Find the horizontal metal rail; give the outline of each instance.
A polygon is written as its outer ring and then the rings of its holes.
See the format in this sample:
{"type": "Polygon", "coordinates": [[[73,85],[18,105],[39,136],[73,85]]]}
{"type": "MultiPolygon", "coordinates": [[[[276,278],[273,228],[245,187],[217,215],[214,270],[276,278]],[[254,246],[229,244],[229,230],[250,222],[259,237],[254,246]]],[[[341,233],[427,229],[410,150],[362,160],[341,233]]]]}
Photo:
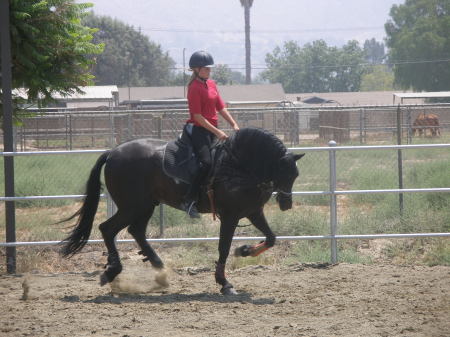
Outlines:
{"type": "MultiPolygon", "coordinates": [[[[388,189],[366,190],[336,190],[332,194],[341,195],[359,194],[384,193],[400,193],[423,192],[450,192],[450,188],[411,188],[407,189],[388,189]]],[[[317,195],[331,195],[332,193],[331,191],[295,191],[291,194],[300,196],[317,195]]]]}
{"type": "MultiPolygon", "coordinates": [[[[395,150],[402,149],[436,148],[450,148],[450,144],[410,144],[406,145],[379,145],[357,146],[347,146],[325,147],[292,147],[288,148],[289,151],[310,152],[320,151],[341,150],[366,150],[389,149],[395,150]]],[[[71,150],[49,151],[32,151],[22,152],[18,151],[14,152],[0,152],[0,157],[21,156],[46,155],[80,154],[87,154],[102,153],[111,149],[97,149],[95,150],[71,150]]],[[[156,142],[159,139],[155,139],[156,142]]]]}
{"type": "Polygon", "coordinates": [[[345,150],[369,150],[390,149],[394,150],[403,149],[408,149],[431,148],[450,148],[450,144],[407,144],[403,145],[378,145],[356,146],[346,146],[324,147],[291,147],[287,150],[294,151],[306,152],[321,151],[325,151],[338,150],[336,151],[345,150]]]}
{"type": "MultiPolygon", "coordinates": [[[[302,240],[316,240],[345,239],[370,239],[393,238],[412,238],[435,237],[450,237],[450,233],[399,233],[397,234],[372,234],[350,235],[337,235],[333,236],[329,235],[301,236],[277,236],[277,240],[299,241],[302,240]]],[[[219,241],[219,237],[207,237],[203,238],[159,238],[147,239],[147,242],[152,243],[169,243],[192,242],[214,242],[219,241]]],[[[0,247],[25,246],[43,246],[64,244],[64,241],[40,241],[38,242],[0,242],[0,247]]],[[[265,239],[265,237],[234,237],[232,241],[261,241],[265,239]]],[[[100,244],[104,242],[103,239],[94,239],[86,241],[89,244],[100,244]]],[[[116,243],[132,243],[136,241],[133,239],[117,239],[116,243]]]]}
{"type": "MultiPolygon", "coordinates": [[[[152,112],[156,111],[167,112],[168,108],[157,108],[155,105],[155,108],[138,109],[134,108],[127,109],[123,108],[100,111],[98,110],[90,110],[78,111],[71,108],[38,109],[34,108],[26,109],[30,112],[41,116],[66,115],[85,115],[90,116],[93,114],[101,116],[102,115],[114,115],[135,112],[139,113],[146,112],[152,112]]],[[[381,105],[368,105],[334,106],[321,106],[295,105],[275,107],[260,106],[256,107],[236,107],[230,106],[228,110],[255,110],[259,111],[284,110],[354,110],[367,109],[374,110],[378,109],[389,110],[395,110],[398,108],[398,104],[385,104],[381,105]]],[[[408,103],[404,103],[399,106],[403,109],[421,109],[425,108],[444,109],[448,109],[450,105],[449,103],[424,103],[418,104],[408,103]]],[[[259,101],[247,101],[246,104],[257,104],[262,103],[259,101]]],[[[187,106],[186,108],[170,109],[170,111],[176,110],[181,111],[188,111],[187,106]]],[[[278,101],[278,103],[286,103],[289,101],[278,101]]],[[[272,100],[270,103],[274,103],[272,100]]]]}
{"type": "MultiPolygon", "coordinates": [[[[359,194],[378,193],[400,193],[423,192],[450,192],[450,188],[417,188],[415,189],[391,189],[369,190],[356,190],[334,191],[334,194],[339,195],[359,194]]],[[[45,196],[29,196],[7,197],[0,197],[0,201],[15,201],[38,200],[80,199],[83,199],[86,195],[80,194],[82,195],[67,195],[45,196]]],[[[294,191],[291,195],[306,196],[329,195],[333,192],[327,191],[294,191]]],[[[100,197],[104,198],[108,196],[105,194],[101,194],[100,197]]],[[[277,192],[274,192],[273,195],[277,195],[277,192]]]]}
{"type": "MultiPolygon", "coordinates": [[[[36,200],[47,200],[78,199],[83,199],[86,195],[82,194],[84,195],[65,195],[45,196],[29,196],[9,197],[0,197],[0,201],[15,201],[36,200]]],[[[107,196],[106,194],[100,194],[100,197],[103,198],[107,196]]]]}
{"type": "Polygon", "coordinates": [[[108,150],[109,149],[100,149],[98,150],[71,150],[49,151],[38,151],[16,152],[0,152],[0,157],[23,156],[45,155],[54,155],[75,154],[89,154],[102,153],[108,150]]]}

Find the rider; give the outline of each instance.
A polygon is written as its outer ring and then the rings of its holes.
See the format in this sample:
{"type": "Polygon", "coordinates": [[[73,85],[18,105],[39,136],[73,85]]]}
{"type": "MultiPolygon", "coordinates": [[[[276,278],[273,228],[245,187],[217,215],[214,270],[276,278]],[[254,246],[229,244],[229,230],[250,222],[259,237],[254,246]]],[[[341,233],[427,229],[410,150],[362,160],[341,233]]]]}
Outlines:
{"type": "Polygon", "coordinates": [[[227,134],[218,128],[218,111],[229,124],[235,130],[239,130],[239,126],[229,113],[217,89],[216,84],[213,80],[209,79],[211,70],[214,65],[213,57],[207,51],[196,51],[191,56],[189,62],[189,67],[193,72],[191,79],[188,85],[188,92],[187,96],[189,109],[190,118],[187,120],[185,129],[190,134],[194,151],[200,163],[200,168],[190,187],[188,192],[185,196],[182,208],[192,217],[200,217],[195,204],[198,197],[200,184],[202,180],[208,173],[212,164],[212,159],[210,149],[215,139],[224,140],[228,138],[227,134]]]}

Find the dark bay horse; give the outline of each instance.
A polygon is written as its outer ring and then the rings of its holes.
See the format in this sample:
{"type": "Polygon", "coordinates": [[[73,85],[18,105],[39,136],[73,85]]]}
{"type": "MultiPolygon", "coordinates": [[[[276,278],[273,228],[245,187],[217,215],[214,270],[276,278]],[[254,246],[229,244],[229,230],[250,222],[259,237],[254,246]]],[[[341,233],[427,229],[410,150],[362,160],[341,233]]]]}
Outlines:
{"type": "MultiPolygon", "coordinates": [[[[114,240],[116,235],[126,227],[141,249],[140,254],[156,268],[164,268],[163,262],[146,240],[146,226],[156,206],[163,203],[178,209],[189,186],[165,175],[162,165],[162,149],[154,147],[148,139],[139,139],[127,142],[107,151],[100,156],[91,171],[86,188],[86,196],[80,209],[66,221],[77,217],[77,222],[71,233],[63,242],[62,255],[68,257],[80,251],[86,243],[90,235],[99,201],[101,187],[100,176],[103,165],[106,186],[118,209],[112,217],[99,225],[108,253],[106,268],[100,278],[101,285],[111,282],[123,270],[114,240]]],[[[267,131],[255,128],[245,128],[240,130],[222,144],[224,148],[217,163],[212,186],[214,193],[214,202],[220,221],[219,258],[216,264],[215,281],[222,286],[221,290],[222,294],[236,294],[232,285],[225,277],[225,266],[236,227],[240,219],[246,218],[265,235],[265,240],[260,244],[251,246],[245,245],[236,250],[240,256],[255,256],[274,245],[276,239],[265,218],[262,208],[274,192],[278,192],[276,199],[282,211],[292,208],[292,186],[299,173],[295,162],[304,155],[290,153],[279,139],[267,131]]],[[[203,186],[197,209],[202,213],[211,212],[211,205],[206,193],[206,186],[203,186]]]]}

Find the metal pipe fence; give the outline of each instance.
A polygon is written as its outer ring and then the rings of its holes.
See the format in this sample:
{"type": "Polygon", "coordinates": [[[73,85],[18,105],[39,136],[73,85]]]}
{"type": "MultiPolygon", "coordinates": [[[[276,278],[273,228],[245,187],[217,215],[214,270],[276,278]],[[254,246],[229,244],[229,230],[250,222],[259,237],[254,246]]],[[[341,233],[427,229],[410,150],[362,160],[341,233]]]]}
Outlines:
{"type": "MultiPolygon", "coordinates": [[[[362,144],[370,144],[372,140],[395,136],[398,131],[398,122],[406,143],[410,144],[433,132],[437,132],[436,126],[422,125],[418,129],[422,133],[414,138],[414,122],[420,113],[439,115],[439,130],[446,131],[450,130],[450,104],[423,104],[417,105],[387,106],[335,106],[331,107],[323,106],[318,107],[287,105],[283,106],[236,107],[232,105],[229,109],[242,127],[253,126],[264,128],[270,131],[292,146],[296,146],[306,139],[334,140],[340,143],[355,140],[362,144]],[[396,120],[398,108],[403,113],[400,121],[396,120]]],[[[110,147],[131,139],[149,137],[163,141],[171,140],[179,134],[188,115],[188,109],[156,108],[141,110],[75,111],[68,109],[60,109],[54,112],[34,111],[35,116],[23,118],[23,124],[15,129],[16,148],[22,151],[53,149],[73,149],[110,147]]],[[[224,122],[223,129],[227,127],[224,122]]]]}
{"type": "MultiPolygon", "coordinates": [[[[298,236],[281,236],[277,239],[284,240],[330,240],[330,261],[335,264],[338,260],[338,251],[337,240],[348,239],[404,238],[443,237],[450,237],[450,233],[413,233],[377,234],[338,235],[338,211],[337,196],[342,195],[361,194],[394,193],[398,194],[420,192],[450,192],[450,188],[445,187],[439,188],[410,188],[359,190],[337,190],[337,176],[336,159],[338,151],[377,150],[395,150],[410,149],[433,148],[450,148],[450,144],[383,145],[377,146],[336,146],[335,141],[330,141],[328,147],[293,147],[289,148],[290,151],[301,152],[315,152],[328,151],[329,155],[329,186],[328,190],[316,191],[294,191],[293,196],[310,196],[314,195],[329,196],[330,228],[330,235],[298,236]]],[[[0,152],[0,157],[57,155],[68,154],[100,153],[105,150],[78,150],[76,151],[48,151],[26,152],[0,152]]],[[[82,199],[85,195],[55,195],[51,196],[34,196],[0,197],[0,201],[14,201],[48,199],[82,199]]],[[[205,237],[203,238],[172,238],[148,239],[149,242],[172,242],[217,241],[218,237],[205,237]]],[[[58,241],[43,241],[39,242],[0,242],[0,247],[28,246],[39,245],[51,245],[58,244],[58,241]]],[[[235,240],[259,240],[264,239],[261,237],[235,237],[235,240]]],[[[160,232],[163,233],[164,227],[164,216],[161,212],[160,221],[160,232]]],[[[101,240],[89,240],[89,243],[96,243],[101,242],[101,240]]],[[[117,240],[117,242],[130,242],[133,240],[117,240]]],[[[109,206],[109,216],[112,215],[112,208],[109,206]]],[[[102,195],[102,197],[107,197],[107,195],[102,195]]],[[[162,207],[159,211],[163,212],[162,207]]]]}

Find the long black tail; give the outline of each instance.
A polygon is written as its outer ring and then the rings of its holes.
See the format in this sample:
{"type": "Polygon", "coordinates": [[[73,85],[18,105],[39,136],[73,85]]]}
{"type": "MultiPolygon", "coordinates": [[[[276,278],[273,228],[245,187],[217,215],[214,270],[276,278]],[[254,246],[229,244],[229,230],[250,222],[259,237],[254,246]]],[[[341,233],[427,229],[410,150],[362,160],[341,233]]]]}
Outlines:
{"type": "Polygon", "coordinates": [[[70,217],[60,222],[68,221],[78,216],[78,219],[75,227],[67,238],[62,241],[63,246],[60,253],[65,257],[71,257],[82,249],[86,244],[91,232],[95,215],[96,214],[100,198],[101,186],[100,176],[102,167],[105,163],[110,151],[107,151],[100,156],[92,169],[86,185],[86,196],[80,209],[70,217]]]}

